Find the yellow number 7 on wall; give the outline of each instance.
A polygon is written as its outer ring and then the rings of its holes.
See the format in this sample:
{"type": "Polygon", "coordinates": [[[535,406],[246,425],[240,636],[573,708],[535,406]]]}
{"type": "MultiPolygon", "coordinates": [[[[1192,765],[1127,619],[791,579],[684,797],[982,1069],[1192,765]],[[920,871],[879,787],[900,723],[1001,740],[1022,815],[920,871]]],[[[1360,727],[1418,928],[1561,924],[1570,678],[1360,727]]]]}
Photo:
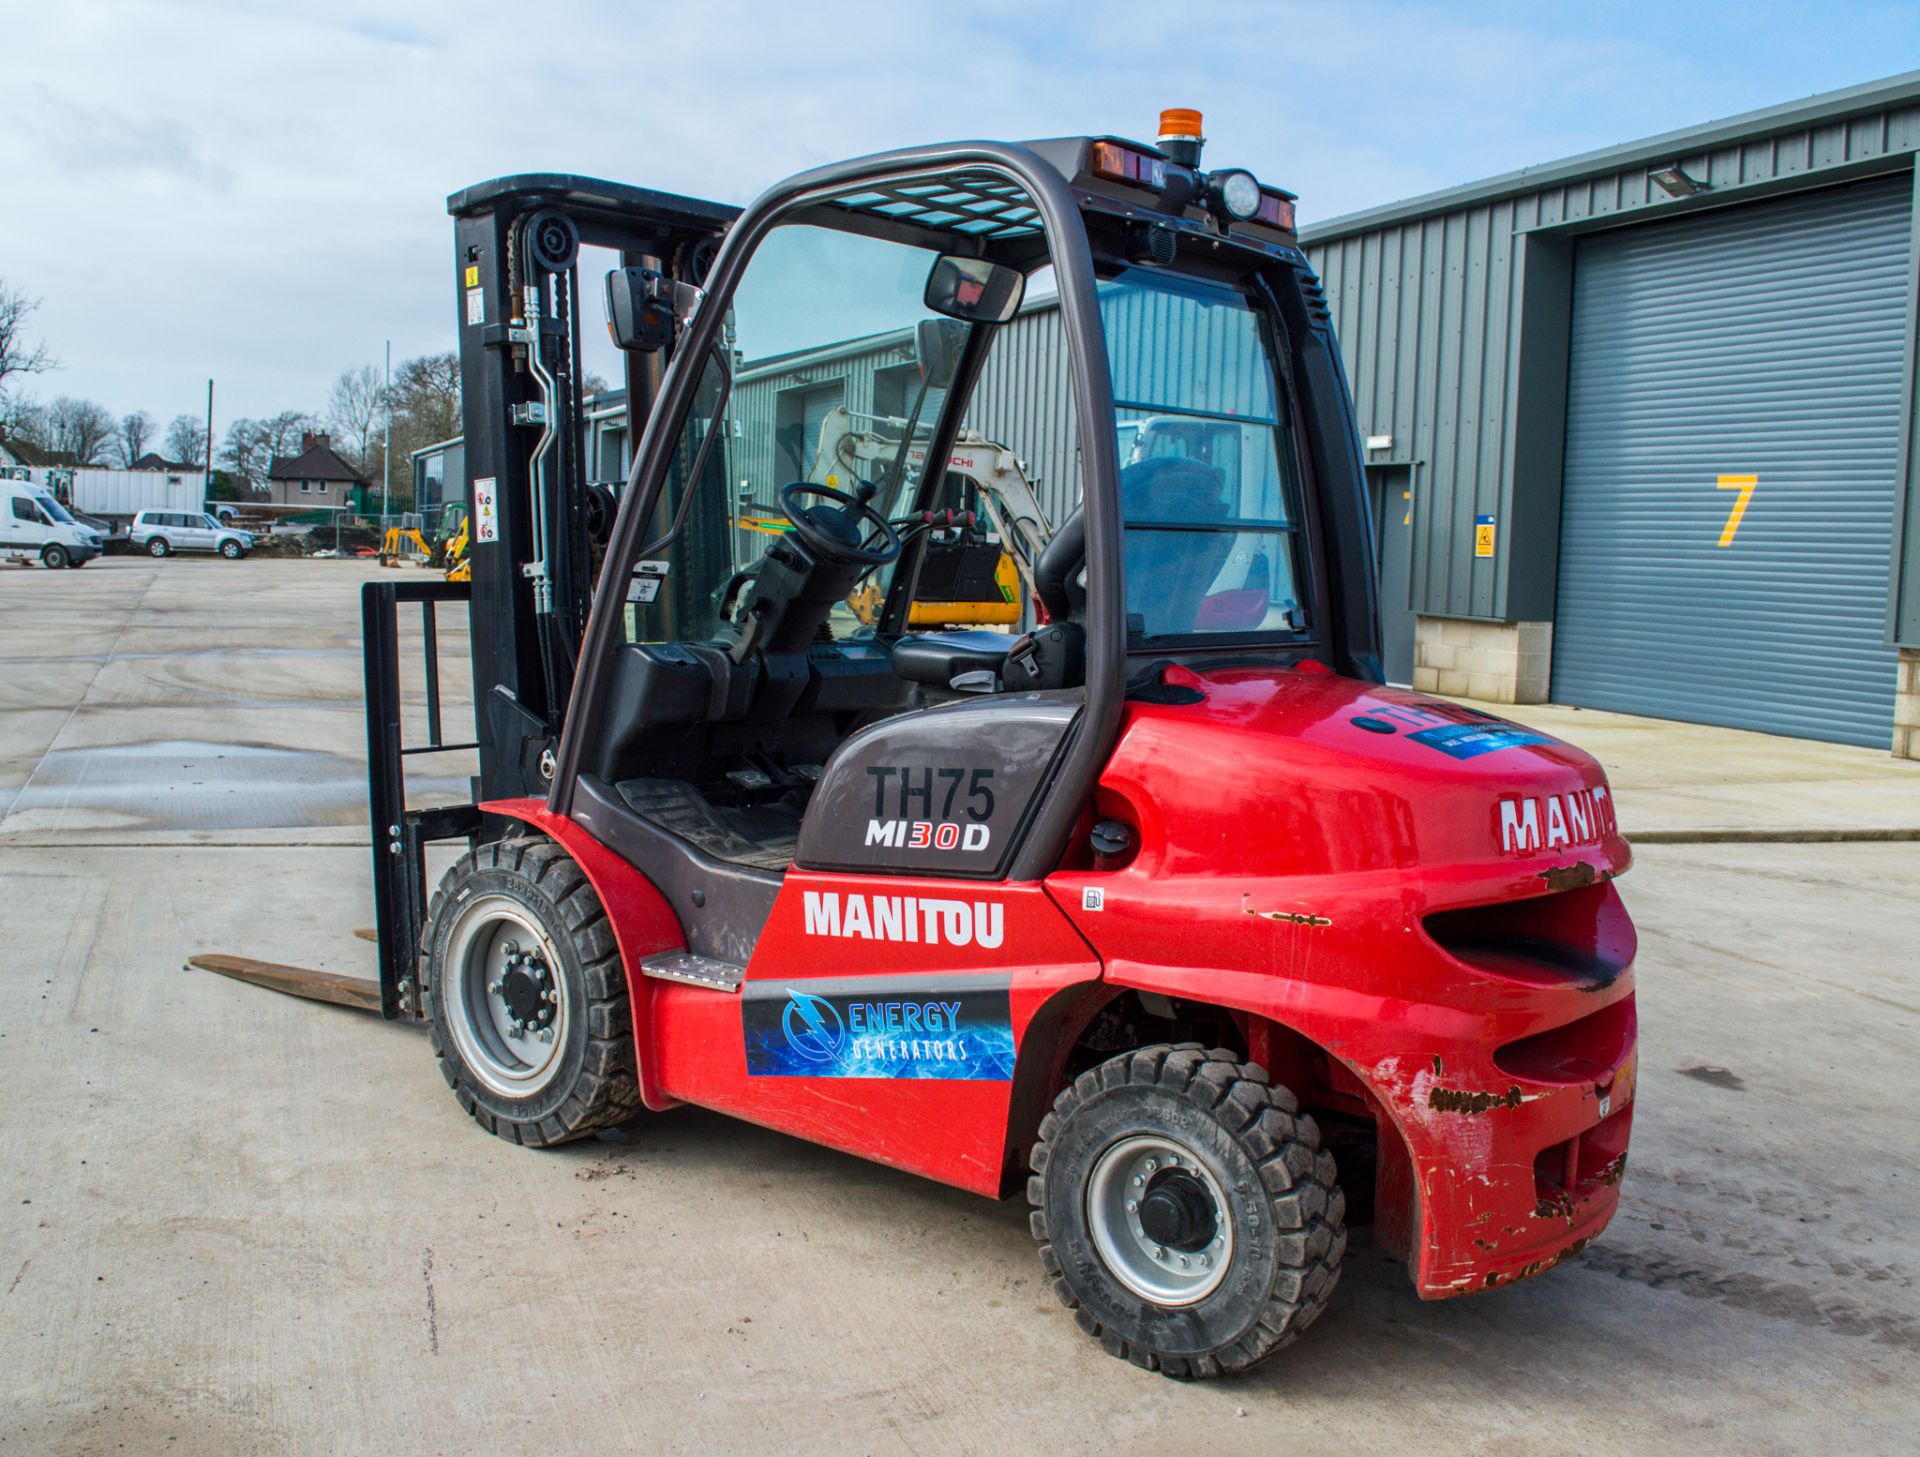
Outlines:
{"type": "Polygon", "coordinates": [[[1751,498],[1757,485],[1757,475],[1722,475],[1717,478],[1717,488],[1723,490],[1738,490],[1739,494],[1728,517],[1718,542],[1719,547],[1726,547],[1733,542],[1751,498]]]}

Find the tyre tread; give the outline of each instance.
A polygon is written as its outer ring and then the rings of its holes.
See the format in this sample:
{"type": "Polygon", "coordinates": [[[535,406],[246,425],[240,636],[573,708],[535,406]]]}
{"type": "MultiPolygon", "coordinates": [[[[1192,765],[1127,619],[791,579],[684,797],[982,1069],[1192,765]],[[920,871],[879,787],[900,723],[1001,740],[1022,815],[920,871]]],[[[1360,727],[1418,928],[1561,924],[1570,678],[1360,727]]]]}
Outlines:
{"type": "Polygon", "coordinates": [[[1338,1279],[1346,1244],[1344,1196],[1335,1182],[1334,1159],[1320,1148],[1319,1129],[1288,1089],[1271,1083],[1265,1070],[1224,1049],[1190,1044],[1152,1046],[1121,1055],[1082,1074],[1060,1093],[1042,1123],[1028,1162],[1034,1174],[1027,1182],[1032,1228],[1048,1283],[1079,1325],[1111,1355],[1178,1380],[1202,1379],[1244,1371],[1293,1342],[1320,1316],[1338,1279]],[[1106,1327],[1083,1305],[1068,1284],[1049,1234],[1043,1199],[1051,1150],[1078,1109],[1122,1084],[1156,1088],[1179,1095],[1217,1119],[1246,1149],[1271,1196],[1274,1223],[1288,1234],[1277,1245],[1281,1266],[1265,1307],[1250,1330],[1212,1353],[1164,1356],[1106,1327]]]}
{"type": "Polygon", "coordinates": [[[464,1079],[458,1059],[450,1056],[435,1018],[425,1019],[431,1045],[442,1074],[462,1108],[485,1130],[507,1141],[533,1147],[548,1147],[574,1141],[630,1120],[642,1111],[625,973],[609,920],[584,872],[559,844],[543,836],[520,835],[492,842],[462,857],[442,879],[431,898],[423,947],[432,947],[441,918],[455,902],[461,885],[480,871],[495,870],[522,875],[562,912],[553,933],[570,941],[582,974],[587,1041],[579,1077],[558,1108],[536,1120],[518,1121],[498,1115],[477,1098],[464,1079]]]}

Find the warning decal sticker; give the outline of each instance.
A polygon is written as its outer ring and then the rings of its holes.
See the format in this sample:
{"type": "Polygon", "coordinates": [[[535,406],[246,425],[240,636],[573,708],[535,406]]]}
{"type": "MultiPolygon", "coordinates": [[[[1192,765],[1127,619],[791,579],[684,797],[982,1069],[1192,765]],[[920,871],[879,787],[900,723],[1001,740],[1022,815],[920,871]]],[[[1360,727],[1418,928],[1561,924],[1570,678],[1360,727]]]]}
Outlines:
{"type": "Polygon", "coordinates": [[[474,535],[477,542],[497,542],[499,537],[496,478],[481,478],[473,482],[473,499],[475,530],[474,535]]]}

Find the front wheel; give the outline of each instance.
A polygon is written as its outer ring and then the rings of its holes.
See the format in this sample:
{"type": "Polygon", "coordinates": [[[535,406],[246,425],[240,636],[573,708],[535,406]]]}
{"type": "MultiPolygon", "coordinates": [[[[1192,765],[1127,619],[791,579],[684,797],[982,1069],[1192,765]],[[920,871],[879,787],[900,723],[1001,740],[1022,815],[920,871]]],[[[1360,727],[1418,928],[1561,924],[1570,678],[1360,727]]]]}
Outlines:
{"type": "Polygon", "coordinates": [[[229,560],[238,560],[243,554],[240,544],[236,541],[229,540],[222,543],[220,547],[220,555],[229,560]]]}
{"type": "Polygon", "coordinates": [[[1319,1316],[1337,1281],[1345,1247],[1344,1206],[1332,1156],[1319,1148],[1319,1130],[1286,1089],[1269,1084],[1265,1071],[1225,1051],[1186,1044],[1153,1047],[1113,1059],[1083,1074],[1057,1098],[1032,1153],[1029,1195],[1042,1262],[1059,1298],[1110,1354],[1178,1378],[1210,1377],[1245,1370],[1293,1341],[1319,1316]]]}
{"type": "Polygon", "coordinates": [[[164,538],[156,537],[150,540],[147,546],[148,554],[154,558],[163,558],[169,555],[171,549],[169,544],[164,538]]]}
{"type": "Polygon", "coordinates": [[[71,555],[64,546],[55,543],[47,545],[42,553],[42,560],[45,566],[51,569],[65,569],[71,563],[71,555]]]}
{"type": "Polygon", "coordinates": [[[641,1111],[627,985],[607,913],[577,863],[550,839],[516,837],[480,847],[449,870],[433,900],[427,927],[429,1032],[442,1072],[463,1108],[487,1130],[512,1142],[540,1147],[566,1142],[627,1120],[641,1111]]]}

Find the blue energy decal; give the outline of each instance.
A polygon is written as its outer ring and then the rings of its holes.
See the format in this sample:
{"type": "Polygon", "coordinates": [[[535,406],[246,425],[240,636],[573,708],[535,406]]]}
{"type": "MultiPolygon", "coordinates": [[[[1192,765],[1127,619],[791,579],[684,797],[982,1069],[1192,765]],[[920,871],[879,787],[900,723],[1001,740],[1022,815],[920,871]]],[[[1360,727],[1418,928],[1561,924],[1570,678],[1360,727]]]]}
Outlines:
{"type": "Polygon", "coordinates": [[[742,1000],[743,1039],[749,1076],[1011,1081],[1015,1058],[1006,978],[968,976],[918,979],[839,978],[747,983],[742,1000]]]}
{"type": "Polygon", "coordinates": [[[1478,709],[1439,700],[1407,703],[1368,703],[1365,715],[1350,719],[1352,725],[1367,732],[1388,735],[1405,729],[1405,739],[1461,761],[1503,749],[1531,745],[1552,745],[1557,740],[1478,709]]]}
{"type": "Polygon", "coordinates": [[[1425,729],[1405,736],[1410,740],[1439,751],[1461,761],[1505,748],[1554,742],[1551,738],[1519,726],[1495,720],[1484,724],[1460,723],[1425,729]]]}

